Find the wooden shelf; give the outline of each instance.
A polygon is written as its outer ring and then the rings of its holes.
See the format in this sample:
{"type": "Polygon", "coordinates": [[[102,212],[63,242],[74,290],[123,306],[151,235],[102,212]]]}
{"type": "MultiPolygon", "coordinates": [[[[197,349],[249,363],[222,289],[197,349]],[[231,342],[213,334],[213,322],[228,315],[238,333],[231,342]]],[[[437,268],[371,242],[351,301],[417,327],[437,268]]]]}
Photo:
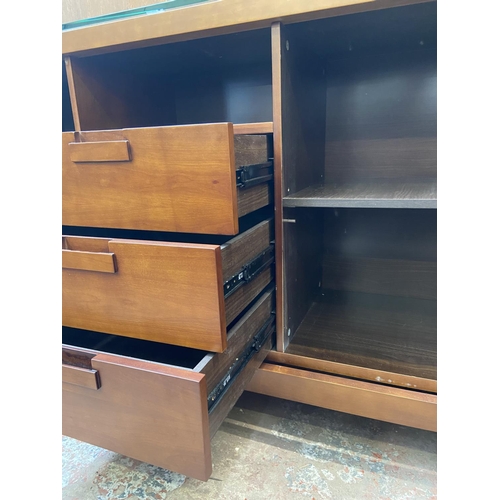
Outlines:
{"type": "Polygon", "coordinates": [[[389,372],[428,379],[436,380],[437,370],[436,301],[428,300],[352,292],[330,292],[320,295],[312,305],[290,342],[286,353],[389,372]]]}
{"type": "Polygon", "coordinates": [[[320,207],[343,208],[411,208],[430,209],[437,208],[437,183],[435,179],[424,179],[416,181],[386,180],[372,180],[364,182],[357,182],[319,185],[311,186],[284,198],[283,202],[285,207],[320,207]]]}

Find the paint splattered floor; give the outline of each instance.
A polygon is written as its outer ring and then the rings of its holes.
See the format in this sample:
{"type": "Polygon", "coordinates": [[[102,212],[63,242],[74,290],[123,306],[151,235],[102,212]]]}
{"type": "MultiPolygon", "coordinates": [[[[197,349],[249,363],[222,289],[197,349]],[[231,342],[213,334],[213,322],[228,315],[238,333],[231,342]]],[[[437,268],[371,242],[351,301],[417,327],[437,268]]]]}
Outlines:
{"type": "Polygon", "coordinates": [[[244,393],[212,441],[213,474],[206,484],[63,436],[63,500],[153,499],[280,500],[331,499],[352,500],[375,499],[379,500],[436,499],[436,434],[250,393],[244,393]]]}

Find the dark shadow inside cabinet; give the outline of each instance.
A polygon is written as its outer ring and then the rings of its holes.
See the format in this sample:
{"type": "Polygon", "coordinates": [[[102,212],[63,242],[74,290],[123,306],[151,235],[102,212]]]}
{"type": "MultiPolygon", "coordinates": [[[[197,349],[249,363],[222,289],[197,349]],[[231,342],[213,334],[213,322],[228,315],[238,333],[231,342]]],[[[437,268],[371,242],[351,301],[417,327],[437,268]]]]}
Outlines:
{"type": "Polygon", "coordinates": [[[272,122],[272,105],[270,28],[245,32],[147,47],[85,57],[71,57],[71,63],[82,130],[94,130],[223,122],[241,123],[272,122]]]}
{"type": "Polygon", "coordinates": [[[62,131],[64,132],[71,131],[75,130],[71,105],[67,75],[66,68],[63,60],[62,67],[62,131]]]}
{"type": "Polygon", "coordinates": [[[436,249],[437,167],[436,4],[428,3],[287,25],[282,31],[283,169],[284,204],[284,353],[310,359],[308,368],[436,393],[436,249]]]}

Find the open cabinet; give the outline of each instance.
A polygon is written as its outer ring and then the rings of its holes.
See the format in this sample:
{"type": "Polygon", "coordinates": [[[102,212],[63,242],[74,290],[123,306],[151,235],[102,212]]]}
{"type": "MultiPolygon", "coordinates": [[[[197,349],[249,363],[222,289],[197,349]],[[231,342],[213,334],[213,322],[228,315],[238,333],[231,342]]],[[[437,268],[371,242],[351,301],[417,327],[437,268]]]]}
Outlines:
{"type": "Polygon", "coordinates": [[[273,50],[280,55],[275,76],[280,86],[278,110],[281,119],[282,183],[276,197],[281,199],[282,276],[282,327],[278,331],[277,349],[257,375],[252,388],[257,391],[381,419],[434,429],[437,386],[436,287],[437,280],[436,71],[436,4],[427,3],[273,27],[273,50]],[[347,384],[354,389],[346,393],[344,406],[334,388],[347,384]],[[400,403],[386,404],[391,394],[395,401],[413,401],[407,412],[400,403]],[[307,381],[307,388],[300,397],[299,381],[307,381]],[[361,402],[368,392],[375,397],[361,402]]]}
{"type": "Polygon", "coordinates": [[[63,431],[66,435],[206,481],[211,473],[210,439],[244,390],[256,392],[428,430],[436,430],[437,383],[436,312],[437,235],[436,128],[436,3],[380,0],[336,8],[322,0],[304,3],[293,0],[268,4],[269,14],[256,12],[258,1],[248,4],[241,4],[240,18],[227,10],[228,2],[209,2],[188,8],[73,29],[66,32],[62,74],[62,121],[63,431]],[[180,35],[178,20],[193,30],[180,35]]]}

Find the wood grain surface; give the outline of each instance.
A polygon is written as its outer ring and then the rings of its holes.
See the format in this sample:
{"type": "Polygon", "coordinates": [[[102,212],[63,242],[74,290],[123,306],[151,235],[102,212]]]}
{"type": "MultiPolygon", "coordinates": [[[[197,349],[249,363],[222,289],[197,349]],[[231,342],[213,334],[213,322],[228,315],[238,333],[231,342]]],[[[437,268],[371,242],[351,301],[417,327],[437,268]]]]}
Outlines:
{"type": "Polygon", "coordinates": [[[97,390],[100,386],[100,378],[97,370],[89,369],[73,366],[69,366],[65,364],[62,364],[62,379],[63,383],[67,383],[85,387],[89,389],[93,389],[97,390]]]}
{"type": "Polygon", "coordinates": [[[72,103],[71,105],[72,96],[70,95],[70,91],[68,79],[68,72],[66,68],[66,62],[63,58],[62,67],[62,131],[64,132],[77,130],[75,124],[73,114],[72,103]]]}
{"type": "Polygon", "coordinates": [[[284,350],[285,343],[284,328],[285,321],[284,316],[284,280],[283,257],[283,144],[282,88],[283,81],[282,66],[282,47],[281,24],[278,22],[271,25],[272,84],[273,119],[274,187],[275,233],[275,272],[276,294],[276,348],[280,351],[284,350]]]}
{"type": "Polygon", "coordinates": [[[129,141],[132,161],[105,163],[75,163],[71,161],[70,143],[74,142],[74,134],[63,133],[63,225],[67,225],[217,234],[236,234],[238,230],[238,210],[237,206],[232,124],[219,124],[150,128],[80,133],[79,137],[84,142],[99,142],[123,140],[129,141]]]}
{"type": "MultiPolygon", "coordinates": [[[[325,183],[342,183],[359,185],[358,183],[371,183],[375,180],[398,180],[402,183],[414,181],[417,185],[422,183],[427,184],[429,179],[436,181],[437,171],[437,137],[355,139],[340,141],[334,141],[331,137],[327,137],[325,156],[326,160],[325,169],[325,183]]],[[[373,123],[373,135],[379,131],[373,123]]]]}
{"type": "MultiPolygon", "coordinates": [[[[325,86],[326,82],[321,61],[294,40],[289,26],[280,26],[279,58],[281,66],[281,109],[282,131],[283,194],[287,195],[310,185],[321,181],[324,166],[325,86]]],[[[321,250],[319,242],[322,229],[320,219],[315,213],[301,214],[305,220],[304,225],[285,224],[283,229],[284,317],[283,333],[277,333],[277,340],[282,334],[283,344],[278,343],[278,349],[285,349],[289,340],[302,320],[310,305],[320,280],[320,260],[321,250]]],[[[284,218],[294,218],[285,213],[284,218]]]]}
{"type": "Polygon", "coordinates": [[[357,257],[339,257],[328,253],[323,256],[323,272],[322,285],[324,289],[340,290],[407,297],[431,300],[437,300],[437,263],[433,261],[420,261],[396,259],[365,258],[357,257]]]}
{"type": "Polygon", "coordinates": [[[291,207],[368,208],[437,208],[437,182],[435,177],[428,180],[402,180],[377,180],[319,185],[311,186],[284,198],[284,206],[291,207]]]}
{"type": "Polygon", "coordinates": [[[117,269],[115,257],[114,253],[98,253],[82,251],[72,251],[64,249],[62,251],[62,269],[68,269],[90,271],[108,273],[115,273],[117,269]]]}
{"type": "Polygon", "coordinates": [[[318,372],[322,372],[392,386],[397,386],[402,388],[422,391],[426,392],[437,393],[437,382],[436,380],[380,370],[359,366],[331,361],[315,357],[311,357],[284,352],[284,353],[271,350],[266,358],[266,362],[273,364],[278,364],[288,366],[295,368],[303,368],[318,372]]]}
{"type": "Polygon", "coordinates": [[[222,2],[210,2],[189,8],[172,10],[157,14],[111,23],[107,23],[81,29],[69,30],[63,33],[62,53],[66,54],[100,50],[115,50],[133,46],[150,45],[181,39],[197,38],[231,32],[268,26],[274,21],[291,22],[377,9],[417,3],[422,0],[316,0],[305,3],[301,0],[277,0],[271,3],[266,0],[255,0],[250,3],[244,0],[234,0],[230,3],[222,2]]]}
{"type": "Polygon", "coordinates": [[[239,134],[272,134],[274,129],[272,120],[269,122],[245,123],[239,124],[233,124],[233,128],[235,136],[239,134]]]}
{"type": "Polygon", "coordinates": [[[333,292],[320,295],[305,317],[288,347],[288,353],[330,361],[428,379],[437,380],[437,310],[435,301],[349,292],[333,292]]]}
{"type": "Polygon", "coordinates": [[[80,349],[73,346],[63,345],[62,350],[62,364],[83,368],[88,370],[92,370],[91,360],[95,355],[95,353],[80,349]]]}
{"type": "MultiPolygon", "coordinates": [[[[108,240],[107,244],[109,253],[114,253],[118,271],[114,274],[68,269],[63,269],[62,296],[63,326],[85,329],[213,351],[222,352],[226,346],[226,328],[220,247],[213,245],[180,244],[161,242],[147,242],[128,240],[108,240]]],[[[80,240],[83,246],[88,239],[73,237],[70,242],[77,251],[80,240]]]]}
{"type": "Polygon", "coordinates": [[[272,149],[272,142],[267,135],[237,134],[236,129],[234,133],[235,163],[237,167],[265,163],[273,156],[272,149]]]}
{"type": "MultiPolygon", "coordinates": [[[[422,46],[415,42],[411,50],[396,51],[394,44],[383,53],[375,54],[365,50],[353,50],[350,55],[342,59],[330,59],[326,67],[328,81],[327,88],[325,166],[324,184],[372,183],[376,180],[399,180],[403,186],[394,185],[395,195],[400,194],[404,200],[404,186],[413,182],[418,184],[436,181],[437,169],[437,67],[435,41],[426,30],[427,23],[432,23],[432,16],[436,14],[431,12],[421,23],[420,30],[426,32],[427,38],[417,30],[415,36],[421,36],[422,46]]],[[[410,35],[402,31],[395,40],[405,43],[410,35]]],[[[410,15],[405,17],[402,10],[400,22],[410,24],[413,20],[410,15]]],[[[384,37],[383,33],[373,29],[376,37],[384,37]]]]}
{"type": "Polygon", "coordinates": [[[363,209],[345,208],[343,209],[323,210],[324,218],[324,253],[348,259],[357,258],[370,258],[437,262],[437,210],[391,209],[363,209]]]}
{"type": "Polygon", "coordinates": [[[243,189],[237,188],[237,197],[238,217],[242,217],[248,214],[271,204],[273,200],[273,189],[272,182],[267,182],[243,189]]]}
{"type": "Polygon", "coordinates": [[[273,292],[265,292],[235,325],[231,329],[228,333],[227,348],[223,353],[210,354],[207,359],[203,360],[200,366],[196,367],[195,370],[206,375],[207,391],[209,395],[213,389],[222,379],[239,354],[241,354],[270,317],[273,306],[273,292]]]}
{"type": "Polygon", "coordinates": [[[231,239],[228,243],[221,246],[221,253],[223,269],[223,278],[224,282],[241,270],[243,266],[251,261],[270,246],[273,236],[273,221],[268,219],[257,224],[243,233],[231,239]]]}
{"type": "Polygon", "coordinates": [[[256,373],[246,390],[272,396],[352,414],[432,431],[437,431],[437,396],[420,392],[357,381],[303,370],[264,363],[256,373]]]}
{"type": "Polygon", "coordinates": [[[273,265],[264,270],[251,281],[245,284],[238,289],[231,295],[225,299],[226,323],[229,326],[238,316],[242,312],[244,308],[248,306],[273,279],[273,265]]]}
{"type": "Polygon", "coordinates": [[[77,142],[69,143],[70,154],[70,158],[73,163],[113,162],[122,161],[130,161],[130,156],[129,143],[125,140],[119,141],[87,142],[77,142]]]}
{"type": "Polygon", "coordinates": [[[287,219],[295,222],[284,223],[284,244],[286,315],[285,348],[302,322],[321,286],[322,277],[323,225],[323,214],[316,209],[312,210],[295,210],[292,214],[289,209],[285,209],[284,213],[287,219]]]}
{"type": "Polygon", "coordinates": [[[221,400],[209,413],[210,436],[213,437],[222,423],[241,395],[247,388],[253,377],[256,371],[262,364],[272,345],[272,338],[270,337],[264,344],[259,351],[255,353],[248,363],[238,375],[221,400]]]}
{"type": "Polygon", "coordinates": [[[99,354],[92,359],[92,368],[99,371],[102,384],[100,390],[93,390],[71,384],[63,383],[62,409],[63,419],[63,434],[145,462],[202,480],[208,480],[212,470],[205,376],[196,372],[118,356],[99,354]]]}

